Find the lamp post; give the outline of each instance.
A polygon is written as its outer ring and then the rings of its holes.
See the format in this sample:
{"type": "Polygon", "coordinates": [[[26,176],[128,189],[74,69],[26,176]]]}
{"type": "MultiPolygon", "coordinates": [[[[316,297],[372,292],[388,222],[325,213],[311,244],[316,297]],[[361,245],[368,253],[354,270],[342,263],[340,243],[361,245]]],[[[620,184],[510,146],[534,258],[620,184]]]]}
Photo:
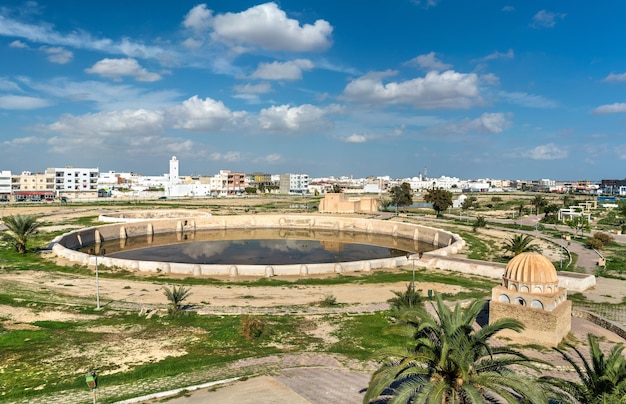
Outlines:
{"type": "MultiPolygon", "coordinates": [[[[95,259],[95,271],[96,291],[96,295],[97,305],[96,309],[99,310],[101,309],[100,305],[99,288],[98,264],[98,254],[93,250],[95,249],[91,248],[89,250],[89,255],[94,255],[95,259]]],[[[100,253],[103,257],[106,253],[106,249],[102,248],[104,249],[100,249],[100,253]]]]}

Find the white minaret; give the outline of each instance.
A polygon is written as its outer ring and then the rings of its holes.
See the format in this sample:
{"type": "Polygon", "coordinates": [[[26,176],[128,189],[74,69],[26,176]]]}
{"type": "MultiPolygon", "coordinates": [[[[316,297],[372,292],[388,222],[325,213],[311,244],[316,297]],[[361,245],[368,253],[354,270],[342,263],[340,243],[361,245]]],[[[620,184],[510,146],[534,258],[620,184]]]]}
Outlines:
{"type": "Polygon", "coordinates": [[[179,182],[179,162],[175,156],[174,155],[170,161],[169,178],[170,185],[178,184],[179,182]]]}

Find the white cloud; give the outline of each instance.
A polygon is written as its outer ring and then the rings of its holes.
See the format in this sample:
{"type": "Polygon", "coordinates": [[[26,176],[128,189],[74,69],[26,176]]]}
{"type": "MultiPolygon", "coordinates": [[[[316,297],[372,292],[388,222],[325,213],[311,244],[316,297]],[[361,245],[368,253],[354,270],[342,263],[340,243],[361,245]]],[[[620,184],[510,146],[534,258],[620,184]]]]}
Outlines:
{"type": "Polygon", "coordinates": [[[500,82],[500,78],[496,75],[492,73],[488,73],[486,74],[480,75],[480,81],[488,85],[495,86],[499,86],[500,82]]]}
{"type": "Polygon", "coordinates": [[[211,26],[212,18],[212,10],[207,9],[206,4],[199,4],[190,10],[185,17],[183,22],[183,26],[198,31],[206,30],[211,26]]]}
{"type": "Polygon", "coordinates": [[[48,126],[49,131],[61,133],[65,136],[70,136],[82,138],[92,136],[96,137],[101,136],[120,136],[141,135],[147,133],[157,133],[163,131],[165,119],[162,112],[139,109],[137,110],[127,110],[112,112],[102,112],[77,116],[69,114],[64,115],[56,122],[48,126]]]}
{"type": "Polygon", "coordinates": [[[101,75],[99,76],[110,78],[116,81],[120,81],[123,76],[129,76],[134,78],[138,81],[147,82],[152,82],[160,80],[162,78],[159,74],[151,72],[140,66],[137,60],[131,58],[121,59],[115,59],[105,58],[94,64],[91,68],[85,69],[87,73],[101,75]]]}
{"type": "MultiPolygon", "coordinates": [[[[157,46],[147,46],[141,43],[131,41],[125,38],[117,42],[107,38],[94,38],[88,33],[80,29],[75,30],[68,34],[63,34],[54,30],[52,24],[44,22],[39,22],[31,24],[18,21],[5,15],[2,19],[0,26],[0,36],[15,37],[21,38],[32,42],[55,46],[94,50],[110,54],[122,54],[131,57],[162,59],[168,52],[164,49],[157,46]]],[[[19,45],[19,42],[12,42],[19,45]]]]}
{"type": "Polygon", "coordinates": [[[50,102],[41,98],[27,96],[9,95],[0,96],[0,109],[9,110],[26,110],[37,109],[47,107],[51,105],[50,102]]]}
{"type": "Polygon", "coordinates": [[[552,143],[547,144],[538,146],[524,153],[524,156],[534,160],[551,160],[564,159],[568,157],[568,151],[552,143]]]}
{"type": "Polygon", "coordinates": [[[16,48],[29,49],[28,45],[21,41],[17,40],[15,40],[9,44],[9,47],[16,48]]]}
{"type": "Polygon", "coordinates": [[[0,77],[0,90],[7,91],[22,91],[17,83],[9,79],[4,77],[0,77]]]}
{"type": "Polygon", "coordinates": [[[213,130],[222,129],[235,124],[237,120],[245,118],[245,113],[239,112],[233,112],[226,107],[221,101],[216,101],[208,97],[202,101],[198,96],[194,96],[184,101],[181,105],[174,106],[168,109],[169,118],[173,123],[173,127],[183,129],[195,131],[206,130],[213,130]]]}
{"type": "Polygon", "coordinates": [[[319,108],[309,104],[305,104],[297,107],[290,107],[289,105],[273,106],[269,108],[261,110],[258,117],[260,127],[265,130],[270,131],[297,131],[311,129],[319,129],[331,127],[332,123],[326,118],[327,115],[339,112],[339,106],[332,106],[325,108],[319,108]]]}
{"type": "Polygon", "coordinates": [[[611,73],[602,81],[610,82],[615,81],[626,81],[626,73],[617,74],[611,73]]]}
{"type": "Polygon", "coordinates": [[[391,82],[383,85],[381,73],[369,74],[358,78],[349,83],[344,90],[344,97],[351,102],[379,105],[408,104],[420,109],[455,108],[468,108],[482,102],[478,87],[478,77],[475,73],[465,74],[449,70],[442,73],[431,71],[423,78],[418,78],[401,82],[391,82]]]}
{"type": "Polygon", "coordinates": [[[553,28],[556,24],[557,20],[561,20],[565,18],[566,14],[560,13],[549,12],[544,9],[536,13],[532,18],[531,27],[536,29],[543,28],[553,28]]]}
{"type": "Polygon", "coordinates": [[[488,55],[481,60],[486,61],[498,59],[512,59],[515,57],[514,50],[510,49],[505,53],[503,53],[496,51],[488,55]]]}
{"type": "Polygon", "coordinates": [[[518,105],[530,108],[553,108],[557,107],[557,103],[544,97],[539,95],[535,95],[522,92],[507,92],[501,91],[498,95],[509,103],[518,105]]]}
{"type": "Polygon", "coordinates": [[[596,114],[602,114],[621,113],[626,112],[626,103],[614,103],[612,104],[602,105],[594,109],[593,112],[596,114]]]}
{"type": "Polygon", "coordinates": [[[61,47],[51,47],[43,46],[39,48],[39,49],[48,55],[48,61],[59,64],[65,64],[72,60],[73,56],[72,52],[61,47]]]}
{"type": "Polygon", "coordinates": [[[23,145],[40,144],[45,142],[45,139],[40,137],[30,136],[28,137],[16,138],[9,141],[4,141],[3,144],[9,146],[19,146],[23,145]]]}
{"type": "Polygon", "coordinates": [[[364,135],[357,134],[353,134],[341,140],[345,141],[343,142],[350,143],[365,143],[368,139],[368,137],[364,135]]]}
{"type": "Polygon", "coordinates": [[[218,161],[235,162],[241,161],[242,159],[240,152],[230,152],[222,154],[223,153],[219,153],[215,152],[217,153],[211,153],[209,157],[210,157],[210,159],[218,161]]]}
{"type": "Polygon", "coordinates": [[[237,93],[250,94],[262,94],[270,92],[273,89],[269,83],[260,83],[253,85],[254,84],[236,85],[234,89],[237,93]]]}
{"type": "Polygon", "coordinates": [[[428,130],[429,133],[444,134],[463,134],[473,132],[494,134],[498,134],[503,132],[505,128],[509,127],[512,123],[510,119],[512,115],[504,113],[483,113],[480,117],[473,119],[468,118],[455,122],[450,122],[438,125],[428,130]]]}
{"type": "Polygon", "coordinates": [[[283,62],[260,63],[256,71],[252,74],[251,78],[257,78],[269,80],[298,80],[302,79],[302,71],[308,71],[314,68],[313,64],[310,60],[304,59],[299,59],[291,61],[283,62]]]}
{"type": "Polygon", "coordinates": [[[326,20],[317,20],[313,25],[309,24],[302,25],[296,20],[288,18],[285,12],[279,9],[276,3],[271,2],[252,7],[240,13],[227,13],[214,16],[212,26],[214,30],[211,34],[213,40],[225,43],[231,46],[253,46],[276,51],[291,51],[295,52],[324,50],[330,47],[333,28],[326,20]]]}
{"type": "Polygon", "coordinates": [[[421,68],[427,70],[433,70],[440,71],[450,69],[452,65],[444,63],[437,59],[435,52],[431,52],[427,54],[420,55],[416,57],[407,63],[413,64],[417,64],[421,68]]]}

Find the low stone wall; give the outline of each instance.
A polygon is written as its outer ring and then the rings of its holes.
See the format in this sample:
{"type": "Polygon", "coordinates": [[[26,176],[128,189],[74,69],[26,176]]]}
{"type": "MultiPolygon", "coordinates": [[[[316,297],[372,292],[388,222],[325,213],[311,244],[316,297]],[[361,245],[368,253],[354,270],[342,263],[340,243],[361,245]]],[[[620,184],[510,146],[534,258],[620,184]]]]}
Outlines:
{"type": "MultiPolygon", "coordinates": [[[[96,257],[75,250],[85,246],[100,243],[104,241],[173,232],[182,234],[202,230],[250,229],[257,228],[284,229],[296,229],[363,232],[370,234],[380,234],[426,242],[440,248],[426,254],[432,257],[444,257],[458,252],[465,246],[465,242],[457,235],[440,229],[412,224],[368,219],[322,216],[290,215],[244,215],[240,216],[220,216],[186,217],[171,219],[145,220],[100,226],[74,231],[60,236],[51,243],[51,248],[57,255],[78,263],[95,266],[96,257]]],[[[152,261],[123,260],[105,256],[98,258],[99,264],[137,271],[213,276],[217,275],[246,276],[262,276],[303,275],[350,272],[395,267],[421,260],[416,253],[414,256],[336,263],[283,265],[224,265],[172,263],[152,261]]]]}

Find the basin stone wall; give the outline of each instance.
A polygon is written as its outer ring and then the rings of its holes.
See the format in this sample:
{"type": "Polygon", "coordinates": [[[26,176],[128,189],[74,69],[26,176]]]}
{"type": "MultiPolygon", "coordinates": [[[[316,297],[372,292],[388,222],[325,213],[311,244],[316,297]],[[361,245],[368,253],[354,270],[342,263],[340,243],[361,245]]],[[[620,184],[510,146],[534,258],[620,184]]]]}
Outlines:
{"type": "MultiPolygon", "coordinates": [[[[82,247],[111,240],[173,232],[183,234],[201,230],[251,229],[255,228],[296,229],[363,232],[370,234],[379,234],[415,240],[435,245],[438,249],[424,254],[424,257],[442,257],[458,253],[465,245],[464,240],[458,235],[439,229],[426,226],[388,221],[368,219],[324,216],[290,215],[244,215],[240,216],[214,216],[167,218],[119,223],[76,230],[58,237],[51,243],[51,248],[58,255],[74,262],[94,266],[96,257],[76,250],[82,247]]],[[[412,262],[418,267],[421,258],[416,254],[409,257],[400,257],[336,263],[279,265],[233,265],[191,264],[119,259],[105,256],[98,257],[99,265],[122,268],[134,271],[213,276],[219,275],[242,276],[268,276],[321,274],[360,271],[368,271],[378,268],[392,268],[412,262]]]]}

